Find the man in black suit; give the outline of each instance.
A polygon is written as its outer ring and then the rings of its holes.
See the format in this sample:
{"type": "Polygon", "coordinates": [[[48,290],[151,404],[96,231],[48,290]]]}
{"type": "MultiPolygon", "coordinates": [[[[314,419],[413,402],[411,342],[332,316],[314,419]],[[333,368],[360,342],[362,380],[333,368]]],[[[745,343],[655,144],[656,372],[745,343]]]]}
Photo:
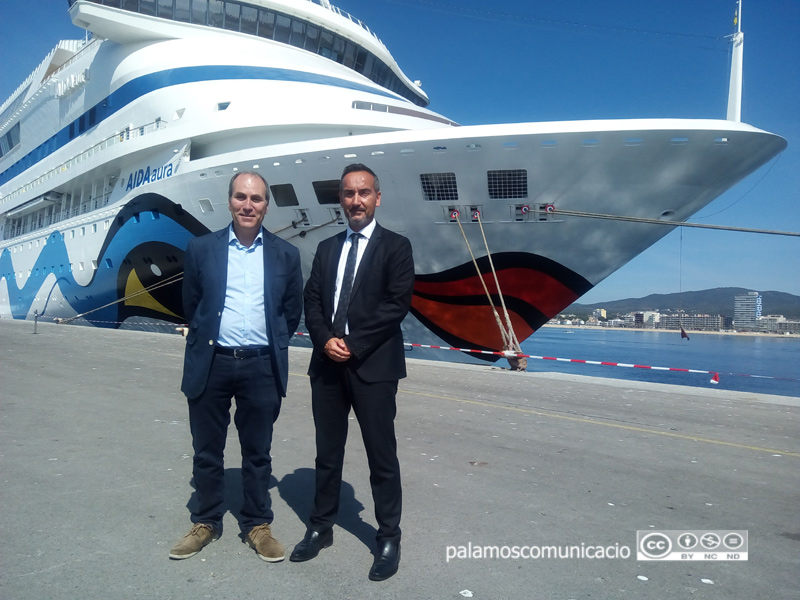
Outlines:
{"type": "Polygon", "coordinates": [[[407,238],[383,228],[374,221],[375,208],[381,203],[380,183],[374,172],[361,163],[345,167],[340,184],[340,203],[348,222],[348,230],[319,244],[304,292],[305,320],[314,348],[309,370],[312,392],[312,407],[316,430],[316,485],[314,506],[306,535],[291,554],[290,561],[301,562],[311,559],[333,542],[332,529],[338,510],[349,411],[353,409],[360,426],[370,468],[370,481],[378,525],[376,557],[369,573],[370,580],[383,581],[396,573],[400,558],[401,483],[394,426],[398,380],[406,376],[403,337],[400,326],[410,307],[414,282],[414,266],[411,246],[407,238]]]}
{"type": "Polygon", "coordinates": [[[289,340],[296,330],[302,313],[302,274],[298,249],[261,227],[269,202],[269,191],[265,180],[259,173],[245,172],[236,174],[229,183],[229,207],[233,221],[227,228],[191,240],[186,249],[183,285],[184,316],[189,324],[181,390],[187,395],[194,453],[193,476],[197,502],[192,508],[191,519],[194,524],[190,532],[173,547],[169,556],[173,559],[188,559],[218,537],[222,532],[224,471],[223,456],[230,417],[231,397],[236,397],[235,421],[241,447],[243,497],[241,527],[249,544],[264,561],[275,562],[285,559],[284,548],[271,534],[273,515],[268,489],[271,473],[270,449],[273,427],[287,389],[289,340]]]}

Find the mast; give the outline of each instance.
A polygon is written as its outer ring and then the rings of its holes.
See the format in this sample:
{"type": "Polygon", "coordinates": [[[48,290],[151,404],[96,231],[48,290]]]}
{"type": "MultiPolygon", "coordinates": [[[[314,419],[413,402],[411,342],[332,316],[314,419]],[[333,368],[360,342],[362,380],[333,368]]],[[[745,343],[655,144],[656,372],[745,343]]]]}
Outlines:
{"type": "Polygon", "coordinates": [[[736,28],[736,32],[731,36],[732,40],[732,52],[727,115],[727,120],[737,122],[741,122],[742,79],[743,63],[743,39],[744,35],[741,29],[741,0],[738,0],[734,21],[736,28]]]}

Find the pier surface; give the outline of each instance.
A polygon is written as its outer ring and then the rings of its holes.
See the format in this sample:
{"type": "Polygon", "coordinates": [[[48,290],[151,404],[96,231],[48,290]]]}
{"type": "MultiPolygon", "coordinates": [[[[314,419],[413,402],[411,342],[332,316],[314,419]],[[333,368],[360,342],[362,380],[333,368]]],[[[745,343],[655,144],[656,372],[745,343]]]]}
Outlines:
{"type": "MultiPolygon", "coordinates": [[[[293,599],[385,598],[420,599],[714,599],[795,598],[800,588],[800,518],[796,509],[800,484],[800,399],[543,373],[515,373],[491,367],[414,360],[409,352],[409,377],[400,383],[396,426],[404,489],[402,559],[398,575],[381,583],[369,582],[375,527],[366,461],[356,420],[352,420],[345,465],[342,505],[333,545],[308,563],[264,563],[242,541],[236,519],[241,502],[239,451],[235,428],[231,425],[226,456],[226,514],[224,535],[190,560],[169,561],[169,548],[190,529],[191,444],[185,399],[179,390],[184,342],[181,336],[39,323],[0,320],[0,599],[9,600],[268,598],[293,599]],[[748,530],[749,561],[637,561],[636,530],[748,530]],[[464,558],[477,547],[583,546],[629,549],[630,558],[464,558]]],[[[274,513],[273,534],[290,550],[303,536],[313,494],[314,445],[309,383],[305,374],[309,350],[291,349],[289,392],[275,427],[271,491],[274,513]]]]}

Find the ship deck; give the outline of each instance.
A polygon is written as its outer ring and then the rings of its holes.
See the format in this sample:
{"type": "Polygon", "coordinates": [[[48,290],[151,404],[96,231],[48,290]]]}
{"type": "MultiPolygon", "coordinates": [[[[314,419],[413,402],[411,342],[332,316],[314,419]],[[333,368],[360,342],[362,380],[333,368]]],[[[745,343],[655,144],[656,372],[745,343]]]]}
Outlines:
{"type": "MultiPolygon", "coordinates": [[[[1,499],[0,596],[7,599],[140,598],[462,598],[544,598],[792,598],[800,585],[796,559],[800,533],[797,516],[797,475],[800,462],[800,399],[542,373],[515,373],[492,367],[409,360],[409,377],[399,385],[397,431],[404,486],[403,551],[399,574],[382,584],[367,581],[375,530],[365,456],[355,420],[350,432],[341,510],[333,546],[308,563],[264,563],[240,540],[236,517],[241,500],[237,438],[231,427],[228,448],[225,531],[222,537],[190,560],[169,561],[168,550],[189,528],[191,444],[185,399],[179,390],[184,340],[181,336],[42,323],[0,320],[2,387],[0,434],[1,499]],[[636,531],[666,529],[749,530],[749,562],[637,562],[636,531]],[[628,546],[628,559],[449,559],[448,547],[469,546],[628,546]]],[[[314,452],[306,348],[290,350],[290,385],[274,434],[272,494],[275,536],[290,550],[303,535],[312,500],[314,452]]]]}

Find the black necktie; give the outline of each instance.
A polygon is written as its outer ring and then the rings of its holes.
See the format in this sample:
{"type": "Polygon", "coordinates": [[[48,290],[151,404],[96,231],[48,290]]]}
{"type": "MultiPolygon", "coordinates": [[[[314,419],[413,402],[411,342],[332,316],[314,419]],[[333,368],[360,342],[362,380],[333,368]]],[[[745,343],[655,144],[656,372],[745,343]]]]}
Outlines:
{"type": "Polygon", "coordinates": [[[347,312],[350,300],[354,278],[358,248],[358,240],[361,234],[354,232],[351,236],[351,245],[347,256],[342,283],[342,288],[339,296],[337,308],[333,322],[333,335],[341,339],[345,334],[345,327],[347,320],[347,312]]]}

